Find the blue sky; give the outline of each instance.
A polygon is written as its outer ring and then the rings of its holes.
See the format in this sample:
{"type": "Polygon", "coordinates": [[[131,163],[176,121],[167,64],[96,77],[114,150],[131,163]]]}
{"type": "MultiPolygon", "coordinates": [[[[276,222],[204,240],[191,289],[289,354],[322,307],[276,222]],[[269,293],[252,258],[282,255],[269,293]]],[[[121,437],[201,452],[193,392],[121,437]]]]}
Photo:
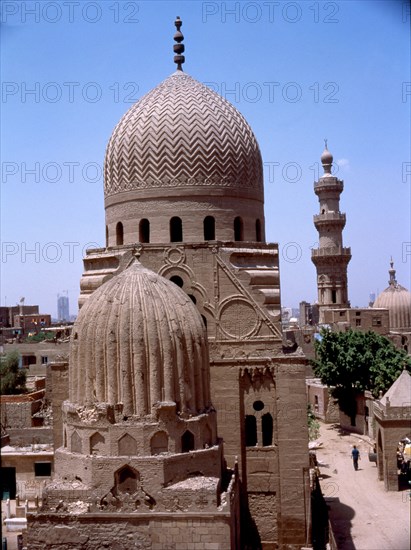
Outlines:
{"type": "Polygon", "coordinates": [[[349,297],[353,306],[367,306],[370,292],[380,292],[387,286],[390,255],[394,258],[398,281],[410,289],[411,242],[410,227],[410,110],[411,100],[409,4],[402,1],[276,2],[72,1],[1,1],[2,38],[1,211],[2,265],[1,305],[14,305],[23,295],[30,304],[38,303],[42,311],[55,315],[57,294],[68,290],[71,313],[76,311],[84,248],[104,245],[104,220],[102,167],[106,144],[116,123],[131,104],[174,71],[172,47],[175,15],[182,17],[186,51],[184,70],[198,80],[209,84],[237,107],[250,123],[259,142],[265,167],[265,208],[267,241],[279,243],[283,306],[297,306],[301,300],[316,301],[316,276],[309,249],[317,244],[317,235],[311,217],[319,211],[313,184],[326,137],[345,188],[339,206],[348,215],[343,244],[351,247],[353,256],[349,266],[349,297]]]}

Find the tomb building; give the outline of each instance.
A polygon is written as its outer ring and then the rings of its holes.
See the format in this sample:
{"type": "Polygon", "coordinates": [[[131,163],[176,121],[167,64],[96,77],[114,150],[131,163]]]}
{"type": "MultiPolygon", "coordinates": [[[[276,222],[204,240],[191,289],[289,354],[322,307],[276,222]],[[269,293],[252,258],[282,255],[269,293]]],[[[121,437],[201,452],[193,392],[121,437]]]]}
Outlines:
{"type": "Polygon", "coordinates": [[[138,548],[191,548],[299,549],[310,542],[309,503],[310,499],[305,377],[306,359],[297,347],[283,340],[281,326],[280,281],[278,244],[265,242],[263,167],[258,142],[244,116],[225,99],[183,71],[184,50],[181,20],[177,18],[174,50],[177,70],[129,109],[114,130],[107,146],[104,174],[106,225],[106,248],[88,250],[80,285],[80,314],[73,329],[69,365],[69,395],[63,406],[62,445],[56,452],[56,475],[41,514],[31,517],[31,547],[37,549],[40,531],[44,545],[54,532],[69,536],[68,526],[77,537],[77,548],[92,549],[90,537],[115,537],[134,541],[138,548]]]}

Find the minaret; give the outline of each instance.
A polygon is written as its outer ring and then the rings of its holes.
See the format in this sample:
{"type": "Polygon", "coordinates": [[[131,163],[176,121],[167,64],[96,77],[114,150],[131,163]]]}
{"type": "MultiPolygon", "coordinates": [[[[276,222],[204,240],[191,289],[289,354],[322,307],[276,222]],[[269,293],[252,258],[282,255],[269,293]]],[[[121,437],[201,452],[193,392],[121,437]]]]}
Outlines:
{"type": "Polygon", "coordinates": [[[319,323],[324,322],[324,310],[350,307],[347,290],[347,266],[351,258],[351,248],[344,248],[342,234],[346,221],[346,215],[340,212],[339,205],[340,194],[343,190],[343,181],[335,177],[331,173],[333,158],[327,147],[327,140],[325,140],[325,149],[321,156],[324,173],[314,185],[314,190],[319,199],[320,207],[320,214],[314,216],[314,224],[319,234],[319,247],[312,250],[312,259],[317,271],[317,277],[319,312],[319,323]]]}

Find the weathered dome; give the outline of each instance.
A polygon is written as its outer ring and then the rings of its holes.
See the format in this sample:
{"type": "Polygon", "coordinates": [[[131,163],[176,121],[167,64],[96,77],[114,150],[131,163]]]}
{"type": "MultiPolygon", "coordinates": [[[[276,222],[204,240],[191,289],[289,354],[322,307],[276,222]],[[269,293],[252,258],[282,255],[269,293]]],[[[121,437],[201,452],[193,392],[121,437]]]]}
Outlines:
{"type": "Polygon", "coordinates": [[[177,285],[134,262],[131,266],[105,283],[90,296],[80,311],[73,328],[70,352],[70,402],[82,406],[90,406],[104,403],[114,406],[122,404],[124,416],[142,416],[152,414],[152,407],[160,402],[175,402],[177,412],[187,412],[194,415],[204,411],[210,404],[208,351],[204,324],[194,304],[177,285]]]}
{"type": "Polygon", "coordinates": [[[178,70],[133,105],[119,122],[112,135],[107,147],[105,162],[105,199],[119,193],[160,187],[166,195],[169,188],[183,187],[192,188],[205,187],[210,194],[212,188],[236,188],[241,195],[241,190],[248,190],[262,199],[263,189],[262,161],[258,144],[250,127],[242,115],[226,100],[209,88],[183,72],[178,70]]]}
{"type": "Polygon", "coordinates": [[[397,282],[395,276],[395,271],[393,268],[393,263],[391,260],[391,268],[389,271],[390,276],[389,285],[376,299],[373,305],[374,308],[383,308],[389,310],[390,329],[405,330],[411,330],[411,293],[404,287],[397,282]]]}

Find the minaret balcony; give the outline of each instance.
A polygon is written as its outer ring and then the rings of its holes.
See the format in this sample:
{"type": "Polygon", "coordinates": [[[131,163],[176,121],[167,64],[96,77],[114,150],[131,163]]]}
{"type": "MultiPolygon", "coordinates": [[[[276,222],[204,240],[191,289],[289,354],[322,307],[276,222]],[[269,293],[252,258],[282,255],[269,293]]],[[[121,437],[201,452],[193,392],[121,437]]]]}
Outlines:
{"type": "Polygon", "coordinates": [[[325,194],[331,192],[337,192],[338,194],[342,193],[343,189],[344,189],[344,185],[343,181],[335,177],[326,177],[321,179],[314,183],[314,191],[316,195],[320,195],[324,193],[325,194]]]}
{"type": "Polygon", "coordinates": [[[319,263],[319,264],[332,262],[331,263],[337,262],[338,263],[348,263],[351,258],[351,251],[350,247],[328,247],[322,248],[312,249],[311,258],[314,264],[319,263]]]}
{"type": "Polygon", "coordinates": [[[317,227],[321,225],[334,225],[334,226],[338,225],[344,227],[346,222],[346,215],[343,213],[331,212],[326,213],[313,216],[315,226],[317,227]]]}

